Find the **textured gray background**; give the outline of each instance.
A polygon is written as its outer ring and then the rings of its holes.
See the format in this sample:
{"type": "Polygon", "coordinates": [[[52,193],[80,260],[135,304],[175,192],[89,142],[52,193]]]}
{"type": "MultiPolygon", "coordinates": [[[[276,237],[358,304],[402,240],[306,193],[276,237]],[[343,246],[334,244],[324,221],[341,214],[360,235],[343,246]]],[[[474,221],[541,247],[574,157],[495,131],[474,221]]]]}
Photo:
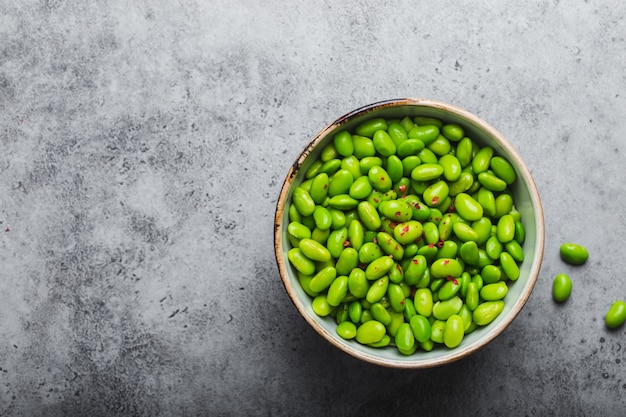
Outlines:
{"type": "Polygon", "coordinates": [[[0,15],[0,416],[164,416],[203,415],[320,416],[491,415],[514,416],[623,416],[626,403],[626,330],[606,331],[601,320],[612,300],[626,297],[625,215],[626,93],[626,7],[618,0],[533,1],[329,1],[159,0],[63,1],[1,0],[0,15]],[[547,241],[544,262],[534,294],[511,327],[479,353],[446,367],[421,371],[400,371],[364,364],[328,346],[305,323],[286,296],[274,261],[272,227],[276,199],[288,168],[311,137],[336,117],[370,102],[397,97],[423,97],[450,102],[480,115],[506,135],[529,164],[544,200],[547,241]],[[558,259],[558,246],[567,239],[585,244],[592,254],[588,265],[568,268],[558,259]],[[558,272],[569,272],[575,283],[572,298],[562,306],[551,302],[551,279],[558,272]]]}

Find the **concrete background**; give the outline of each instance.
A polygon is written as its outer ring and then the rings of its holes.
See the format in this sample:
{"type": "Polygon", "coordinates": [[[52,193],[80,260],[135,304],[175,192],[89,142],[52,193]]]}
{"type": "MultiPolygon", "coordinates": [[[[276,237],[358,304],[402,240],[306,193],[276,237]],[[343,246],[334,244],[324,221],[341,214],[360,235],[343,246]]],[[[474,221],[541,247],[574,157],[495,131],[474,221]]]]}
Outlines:
{"type": "Polygon", "coordinates": [[[626,234],[625,156],[626,152],[626,7],[618,0],[520,1],[250,1],[234,0],[144,1],[2,0],[0,12],[0,416],[401,416],[409,415],[520,416],[623,416],[626,403],[626,330],[606,331],[602,317],[614,299],[626,297],[624,238],[626,234]],[[325,344],[298,314],[284,291],[274,259],[272,225],[277,196],[289,166],[312,136],[337,117],[367,103],[398,97],[425,97],[458,105],[486,119],[508,137],[530,166],[542,195],[546,225],[546,250],[541,274],[529,302],[510,328],[479,353],[446,367],[421,371],[400,371],[363,364],[325,344]],[[588,246],[591,262],[574,269],[558,258],[558,245],[572,239],[588,246]],[[551,301],[551,279],[558,272],[568,272],[574,281],[573,297],[563,306],[551,301]]]}

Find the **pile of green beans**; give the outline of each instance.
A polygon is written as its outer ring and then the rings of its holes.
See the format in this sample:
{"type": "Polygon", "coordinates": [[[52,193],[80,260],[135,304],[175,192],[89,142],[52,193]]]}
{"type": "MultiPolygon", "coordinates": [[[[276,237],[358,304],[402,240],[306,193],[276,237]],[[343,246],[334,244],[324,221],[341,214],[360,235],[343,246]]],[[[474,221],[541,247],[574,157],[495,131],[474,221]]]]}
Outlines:
{"type": "Polygon", "coordinates": [[[372,347],[394,346],[405,356],[420,350],[427,351],[444,346],[449,349],[457,347],[467,334],[492,322],[503,310],[510,284],[519,278],[525,232],[521,217],[515,206],[510,186],[516,181],[516,170],[489,145],[482,146],[467,136],[462,126],[432,118],[407,116],[399,119],[373,118],[363,122],[352,131],[340,130],[322,150],[318,159],[306,170],[304,181],[294,189],[288,211],[289,260],[303,289],[312,298],[312,309],[319,316],[336,320],[338,336],[372,347]]]}

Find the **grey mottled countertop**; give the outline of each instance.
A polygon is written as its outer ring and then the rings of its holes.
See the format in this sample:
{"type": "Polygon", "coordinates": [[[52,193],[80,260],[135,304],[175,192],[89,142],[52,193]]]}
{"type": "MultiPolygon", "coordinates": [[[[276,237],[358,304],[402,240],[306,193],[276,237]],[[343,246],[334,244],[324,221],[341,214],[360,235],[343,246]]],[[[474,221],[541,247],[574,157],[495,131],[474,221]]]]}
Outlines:
{"type": "Polygon", "coordinates": [[[626,330],[606,331],[602,317],[613,299],[625,298],[626,172],[626,9],[620,1],[345,1],[139,1],[4,0],[0,10],[0,416],[321,416],[489,415],[508,416],[623,416],[626,402],[626,330]],[[363,364],[326,344],[305,323],[287,297],[279,277],[273,253],[273,219],[276,200],[285,175],[301,148],[330,121],[364,104],[397,97],[424,97],[455,104],[483,117],[509,138],[531,168],[543,199],[547,239],[543,267],[533,295],[511,327],[479,353],[446,367],[419,371],[400,371],[363,364]],[[566,267],[558,257],[559,244],[572,239],[588,246],[592,258],[584,267],[566,267]],[[558,272],[569,272],[575,282],[572,298],[562,306],[551,300],[551,278],[558,272]]]}

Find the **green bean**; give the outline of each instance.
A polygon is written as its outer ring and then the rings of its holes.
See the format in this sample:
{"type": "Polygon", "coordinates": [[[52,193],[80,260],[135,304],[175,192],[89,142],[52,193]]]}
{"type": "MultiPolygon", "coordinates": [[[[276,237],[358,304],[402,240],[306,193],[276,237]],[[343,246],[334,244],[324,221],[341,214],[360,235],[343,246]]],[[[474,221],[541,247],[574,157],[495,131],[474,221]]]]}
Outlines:
{"type": "Polygon", "coordinates": [[[584,246],[574,243],[565,243],[560,246],[560,255],[563,260],[568,263],[574,265],[579,265],[583,264],[588,260],[589,254],[587,250],[584,246]]]}
{"type": "Polygon", "coordinates": [[[338,335],[344,339],[349,340],[354,339],[357,334],[357,329],[356,325],[352,322],[348,321],[344,321],[337,326],[336,331],[338,335]]]}
{"type": "Polygon", "coordinates": [[[386,328],[383,324],[375,320],[370,320],[360,325],[357,329],[356,336],[355,336],[357,341],[362,344],[370,344],[378,342],[383,339],[386,333],[386,328]]]}
{"type": "Polygon", "coordinates": [[[422,343],[430,339],[432,331],[431,328],[431,324],[428,319],[428,318],[422,315],[416,314],[410,318],[409,323],[412,330],[415,338],[417,342],[422,343]]]}
{"type": "Polygon", "coordinates": [[[388,125],[386,120],[382,118],[373,118],[361,123],[361,124],[356,127],[356,134],[362,136],[369,137],[369,138],[373,137],[374,133],[379,130],[386,130],[388,125]]]}
{"type": "Polygon", "coordinates": [[[623,325],[626,320],[626,302],[619,300],[613,303],[605,316],[605,324],[608,328],[613,329],[617,328],[623,325]]]}
{"type": "Polygon", "coordinates": [[[338,154],[345,157],[352,155],[354,151],[354,144],[352,139],[352,135],[346,131],[341,131],[334,136],[333,141],[334,146],[338,154]]]}
{"type": "Polygon", "coordinates": [[[341,161],[340,169],[348,171],[352,176],[355,180],[362,175],[360,167],[360,161],[355,155],[349,155],[351,156],[344,157],[341,161]]]}
{"type": "Polygon", "coordinates": [[[458,142],[463,138],[465,133],[463,128],[459,124],[449,123],[442,126],[441,132],[445,137],[451,141],[458,142]]]}
{"type": "Polygon", "coordinates": [[[437,139],[439,135],[439,127],[432,125],[423,125],[421,126],[416,126],[408,132],[408,137],[411,139],[417,139],[421,141],[424,145],[428,145],[437,139]]]}
{"type": "Polygon", "coordinates": [[[452,348],[457,347],[461,342],[464,336],[464,331],[465,331],[463,319],[459,315],[455,314],[447,318],[445,325],[443,335],[443,341],[447,348],[452,348]]]}
{"type": "Polygon", "coordinates": [[[354,151],[353,155],[359,159],[370,156],[375,156],[376,152],[372,139],[370,138],[358,135],[353,135],[352,138],[353,139],[354,151]]]}
{"type": "Polygon", "coordinates": [[[475,323],[480,326],[484,326],[490,323],[503,311],[504,307],[504,303],[501,299],[496,301],[486,301],[478,305],[473,312],[472,318],[475,323]]]}
{"type": "Polygon", "coordinates": [[[374,146],[376,150],[380,155],[385,156],[395,155],[396,151],[396,145],[386,130],[377,130],[373,136],[373,140],[374,146]]]}
{"type": "Polygon", "coordinates": [[[567,274],[561,273],[555,276],[553,280],[552,292],[554,300],[557,302],[562,303],[568,300],[571,294],[572,290],[572,282],[570,277],[567,274]]]}

